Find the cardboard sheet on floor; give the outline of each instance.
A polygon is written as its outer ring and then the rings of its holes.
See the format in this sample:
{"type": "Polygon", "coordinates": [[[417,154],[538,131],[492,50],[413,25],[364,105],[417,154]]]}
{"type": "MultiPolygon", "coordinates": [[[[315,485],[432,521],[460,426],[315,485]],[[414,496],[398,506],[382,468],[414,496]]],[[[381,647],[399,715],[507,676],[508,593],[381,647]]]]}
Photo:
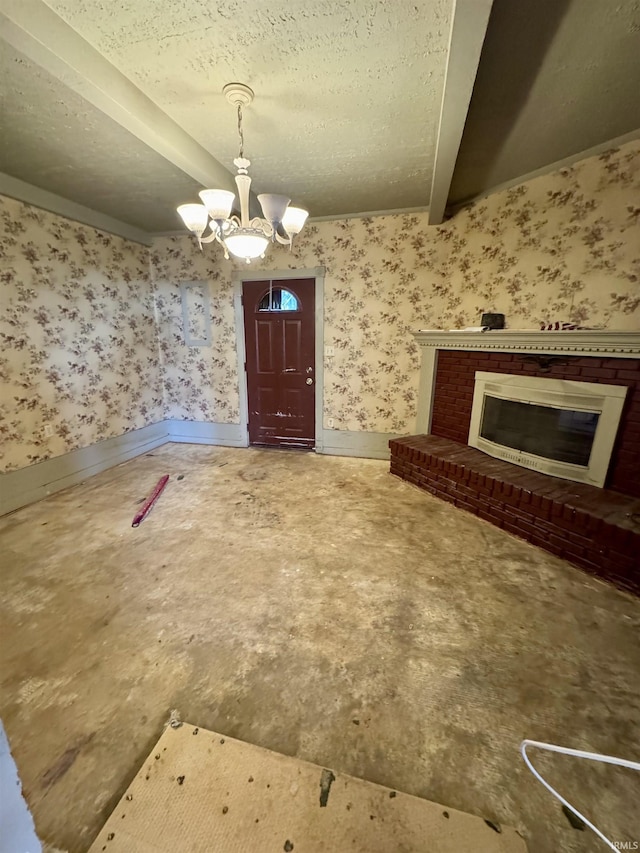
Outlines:
{"type": "Polygon", "coordinates": [[[386,853],[390,851],[454,853],[526,853],[526,844],[515,831],[504,826],[499,834],[478,817],[270,751],[186,723],[177,728],[167,728],[90,849],[89,853],[249,853],[279,853],[286,850],[301,853],[356,851],[363,853],[386,853]]]}

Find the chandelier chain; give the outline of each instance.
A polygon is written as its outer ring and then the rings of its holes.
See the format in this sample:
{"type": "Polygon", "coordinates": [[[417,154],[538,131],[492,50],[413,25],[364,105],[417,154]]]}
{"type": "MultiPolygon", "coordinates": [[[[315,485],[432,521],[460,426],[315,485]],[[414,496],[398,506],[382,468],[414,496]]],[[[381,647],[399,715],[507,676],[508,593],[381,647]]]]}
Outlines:
{"type": "Polygon", "coordinates": [[[240,103],[237,105],[238,125],[238,133],[240,142],[239,153],[239,158],[244,158],[244,139],[242,123],[242,106],[240,103]]]}

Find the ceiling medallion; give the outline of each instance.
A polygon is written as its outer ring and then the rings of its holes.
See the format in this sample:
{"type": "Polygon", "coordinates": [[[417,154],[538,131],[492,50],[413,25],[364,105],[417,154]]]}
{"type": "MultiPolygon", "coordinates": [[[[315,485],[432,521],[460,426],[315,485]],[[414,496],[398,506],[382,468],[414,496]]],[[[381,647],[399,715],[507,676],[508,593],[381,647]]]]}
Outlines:
{"type": "Polygon", "coordinates": [[[291,246],[294,237],[302,230],[308,215],[307,211],[290,205],[290,199],[283,195],[273,194],[262,194],[258,196],[264,217],[249,218],[249,202],[251,179],[247,172],[251,162],[244,156],[244,140],[242,122],[242,107],[250,105],[255,95],[247,85],[231,83],[224,87],[223,92],[229,102],[236,107],[238,120],[239,153],[233,162],[237,169],[236,182],[240,204],[240,217],[231,214],[235,196],[233,192],[219,189],[206,189],[200,192],[201,204],[186,204],[179,206],[177,210],[187,228],[196,236],[199,246],[216,241],[222,245],[225,258],[229,259],[229,253],[250,263],[252,259],[263,257],[270,241],[291,246]],[[208,225],[211,233],[203,236],[208,225]]]}

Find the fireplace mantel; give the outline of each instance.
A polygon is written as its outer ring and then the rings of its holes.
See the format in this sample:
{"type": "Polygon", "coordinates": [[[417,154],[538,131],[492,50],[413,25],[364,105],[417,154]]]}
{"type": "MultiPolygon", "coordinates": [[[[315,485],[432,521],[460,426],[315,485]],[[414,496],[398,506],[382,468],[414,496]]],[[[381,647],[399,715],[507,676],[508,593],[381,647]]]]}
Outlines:
{"type": "Polygon", "coordinates": [[[534,353],[542,355],[593,356],[636,359],[640,359],[640,331],[579,330],[567,331],[513,330],[509,329],[480,332],[434,330],[422,330],[412,333],[422,352],[416,432],[430,433],[438,350],[485,351],[520,353],[534,353]]]}
{"type": "Polygon", "coordinates": [[[431,330],[417,331],[413,333],[416,343],[425,348],[513,352],[535,352],[541,354],[567,353],[581,355],[597,355],[604,354],[619,357],[639,358],[640,352],[640,331],[577,330],[571,331],[509,330],[478,332],[431,330]]]}

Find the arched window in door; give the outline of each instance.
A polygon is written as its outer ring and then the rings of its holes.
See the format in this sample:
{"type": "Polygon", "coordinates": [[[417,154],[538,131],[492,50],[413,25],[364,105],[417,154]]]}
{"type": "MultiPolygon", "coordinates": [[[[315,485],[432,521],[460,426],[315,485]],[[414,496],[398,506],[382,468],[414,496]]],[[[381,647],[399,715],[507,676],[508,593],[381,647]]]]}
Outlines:
{"type": "Polygon", "coordinates": [[[298,311],[300,308],[298,299],[291,291],[277,287],[269,290],[260,301],[258,308],[259,311],[298,311]]]}

